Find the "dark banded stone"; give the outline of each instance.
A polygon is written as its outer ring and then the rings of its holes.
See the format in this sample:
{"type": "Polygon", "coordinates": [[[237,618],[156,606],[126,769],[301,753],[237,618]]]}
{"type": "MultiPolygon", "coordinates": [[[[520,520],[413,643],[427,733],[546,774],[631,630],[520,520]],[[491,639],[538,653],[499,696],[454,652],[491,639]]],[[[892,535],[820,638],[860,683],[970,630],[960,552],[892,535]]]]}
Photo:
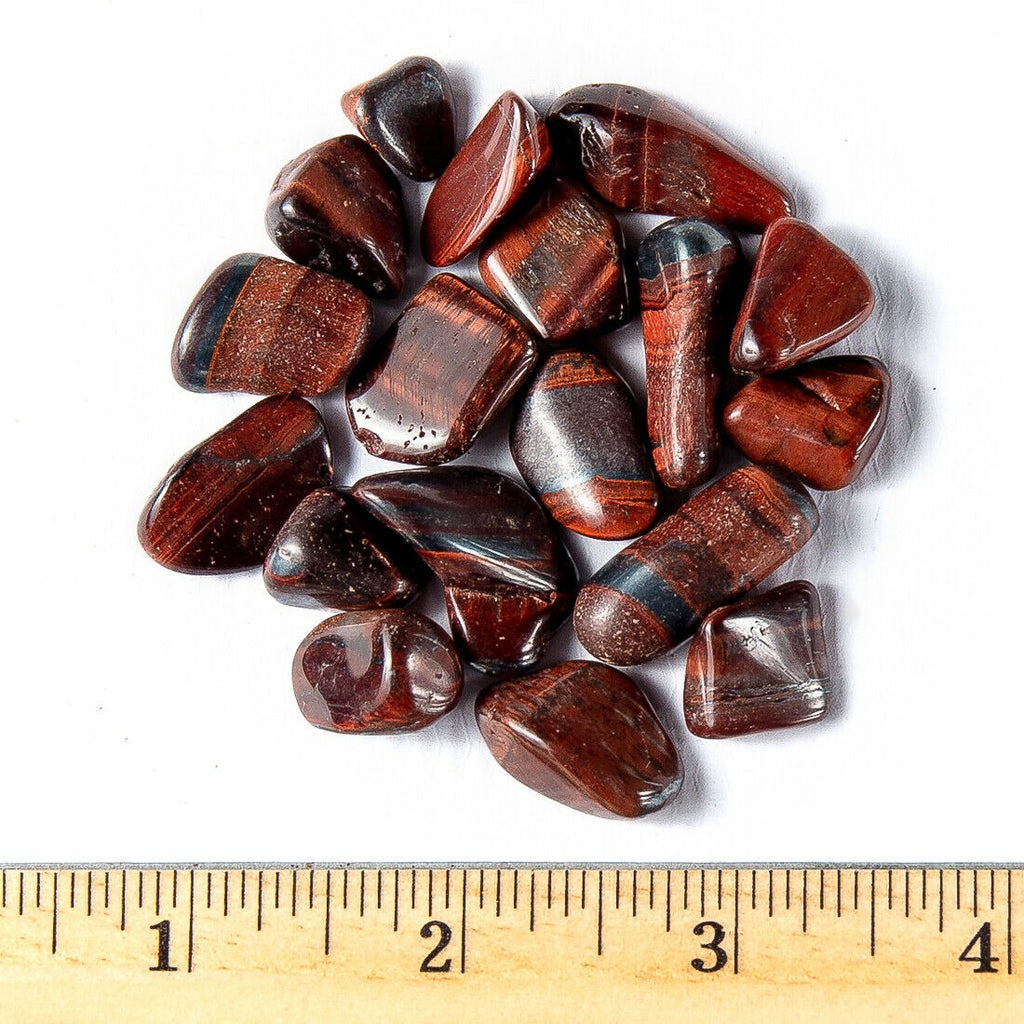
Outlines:
{"type": "Polygon", "coordinates": [[[179,385],[195,392],[239,391],[270,396],[294,390],[307,395],[320,394],[340,385],[365,350],[369,337],[372,314],[369,298],[347,282],[288,262],[256,254],[240,254],[222,263],[205,282],[186,313],[177,334],[172,355],[172,372],[179,385]]]}
{"type": "Polygon", "coordinates": [[[573,618],[578,639],[598,659],[623,666],[652,660],[691,636],[703,615],[748,591],[797,552],[816,531],[819,516],[812,500],[800,485],[754,466],[734,470],[689,500],[674,513],[608,561],[579,592],[573,618]]]}
{"type": "Polygon", "coordinates": [[[592,537],[617,540],[637,536],[653,523],[657,511],[658,491],[638,425],[637,411],[627,386],[594,353],[571,349],[556,351],[548,357],[531,386],[513,424],[510,445],[518,469],[556,521],[568,529],[592,537]]]}

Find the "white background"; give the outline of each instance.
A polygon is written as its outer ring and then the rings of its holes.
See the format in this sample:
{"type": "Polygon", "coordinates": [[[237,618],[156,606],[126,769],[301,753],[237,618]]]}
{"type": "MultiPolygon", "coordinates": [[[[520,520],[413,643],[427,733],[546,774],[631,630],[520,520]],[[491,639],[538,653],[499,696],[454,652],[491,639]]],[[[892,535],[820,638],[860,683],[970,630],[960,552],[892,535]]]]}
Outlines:
{"type": "MultiPolygon", "coordinates": [[[[1021,859],[1022,694],[1017,589],[1022,570],[1019,489],[1020,249],[1019,14],[976,2],[958,20],[919,5],[787,3],[334,3],[31,4],[8,13],[0,72],[4,96],[3,337],[3,672],[0,681],[0,860],[485,860],[1021,859]],[[342,91],[414,52],[437,57],[456,79],[461,134],[506,87],[545,107],[559,93],[580,83],[618,80],[670,96],[754,155],[795,189],[800,212],[861,260],[878,287],[879,312],[838,350],[881,355],[894,373],[891,425],[872,466],[851,490],[822,498],[823,529],[782,577],[816,580],[825,602],[837,693],[831,718],[813,727],[733,741],[695,741],[682,726],[680,654],[637,671],[680,743],[688,780],[673,807],[642,821],[610,822],[578,814],[526,790],[500,770],[477,737],[470,707],[479,676],[459,711],[422,734],[395,738],[342,737],[310,728],[296,710],[289,682],[293,649],[323,615],[277,605],[254,574],[209,579],[172,574],[146,559],[134,538],[137,513],[170,463],[255,400],[188,394],[176,386],[167,367],[172,336],[191,296],[216,264],[238,251],[274,252],[261,226],[266,193],[278,168],[312,143],[351,130],[338,105],[342,91]]],[[[337,397],[327,402],[342,481],[390,467],[357,453],[337,397]]],[[[601,348],[635,383],[640,380],[638,332],[622,331],[601,348]]],[[[465,459],[510,465],[503,444],[507,418],[465,459]]],[[[617,546],[572,544],[586,574],[617,546]]],[[[581,654],[566,630],[553,653],[581,654]]],[[[423,195],[406,189],[414,219],[423,195]]]]}

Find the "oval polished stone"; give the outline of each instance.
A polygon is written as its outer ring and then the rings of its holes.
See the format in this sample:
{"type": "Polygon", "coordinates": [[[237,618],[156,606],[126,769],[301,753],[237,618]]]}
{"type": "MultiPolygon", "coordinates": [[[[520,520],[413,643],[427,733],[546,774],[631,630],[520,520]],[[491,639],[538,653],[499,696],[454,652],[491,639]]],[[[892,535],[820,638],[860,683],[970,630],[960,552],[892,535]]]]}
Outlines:
{"type": "Polygon", "coordinates": [[[655,467],[662,484],[672,489],[687,489],[711,479],[718,467],[722,450],[717,407],[725,349],[737,301],[743,263],[738,241],[730,229],[703,219],[672,220],[655,228],[642,240],[637,257],[647,380],[647,424],[655,467]]]}
{"type": "Polygon", "coordinates": [[[479,270],[487,287],[538,336],[556,345],[576,336],[611,330],[627,321],[630,315],[630,286],[621,230],[615,217],[602,203],[572,181],[555,181],[528,213],[505,226],[484,246],[479,257],[479,270]]]}
{"type": "Polygon", "coordinates": [[[434,180],[441,174],[454,155],[455,146],[454,98],[448,76],[440,64],[428,57],[416,56],[403,60],[376,77],[346,92],[342,98],[342,106],[346,114],[366,140],[401,173],[417,181],[434,180]]]}
{"type": "Polygon", "coordinates": [[[170,569],[190,573],[221,573],[260,566],[276,534],[303,495],[330,482],[331,454],[325,426],[315,407],[297,396],[275,396],[262,400],[181,458],[168,472],[147,503],[140,518],[137,536],[150,557],[170,569]]]}
{"type": "Polygon", "coordinates": [[[434,465],[453,460],[466,452],[484,427],[502,410],[536,362],[536,344],[513,317],[452,274],[440,274],[428,280],[350,379],[347,387],[348,415],[356,436],[370,454],[399,462],[434,465]]]}
{"type": "Polygon", "coordinates": [[[732,600],[753,587],[796,553],[813,536],[819,521],[814,503],[800,484],[783,479],[753,465],[733,471],[700,492],[646,534],[612,557],[579,592],[574,613],[576,635],[585,648],[600,660],[623,665],[644,663],[666,652],[692,635],[702,617],[713,609],[732,600]]]}
{"type": "Polygon", "coordinates": [[[269,593],[282,603],[300,607],[357,610],[404,605],[415,597],[426,578],[425,567],[401,538],[385,527],[349,495],[331,488],[321,488],[305,496],[279,531],[264,561],[263,578],[269,593]]]}
{"type": "Polygon", "coordinates": [[[324,621],[307,636],[297,650],[292,667],[293,688],[300,710],[309,723],[334,732],[389,733],[411,732],[431,724],[454,708],[463,690],[462,666],[449,638],[434,622],[409,610],[387,609],[339,614],[324,621]]]}
{"type": "Polygon", "coordinates": [[[405,279],[407,240],[406,222],[399,183],[392,171],[363,139],[350,135],[327,140],[301,154],[283,168],[273,184],[266,209],[265,227],[277,246],[295,262],[346,279],[373,297],[386,298],[399,294],[405,279]]]}
{"type": "Polygon", "coordinates": [[[724,425],[735,446],[753,461],[788,470],[810,487],[828,491],[852,484],[869,461],[884,431],[889,405],[890,377],[882,362],[866,357],[834,357],[803,364],[779,375],[757,378],[738,392],[726,408],[724,425]]]}
{"type": "Polygon", "coordinates": [[[294,390],[307,395],[320,394],[340,385],[367,347],[372,319],[371,302],[361,291],[344,281],[292,263],[256,254],[241,254],[222,263],[206,281],[188,309],[176,336],[172,356],[172,373],[181,387],[198,392],[240,391],[268,396],[294,390]]]}
{"type": "Polygon", "coordinates": [[[546,166],[551,156],[547,129],[530,104],[513,92],[505,92],[494,104],[469,136],[433,188],[424,211],[421,233],[422,252],[430,265],[442,267],[456,263],[475,249],[489,232],[519,201],[532,181],[546,166]]]}
{"type": "Polygon", "coordinates": [[[810,582],[796,581],[712,612],[702,623],[688,650],[683,700],[686,721],[691,733],[706,738],[719,738],[796,725],[818,719],[826,713],[830,678],[818,593],[810,582]]]}
{"type": "Polygon", "coordinates": [[[773,222],[763,236],[732,337],[729,362],[738,373],[770,374],[806,359],[850,334],[868,318],[874,306],[873,290],[865,274],[849,256],[805,222],[789,217],[773,222]]]}
{"type": "Polygon", "coordinates": [[[604,817],[637,817],[660,809],[679,791],[683,776],[674,745],[644,694],[627,675],[608,666],[586,661],[570,661],[540,671],[533,675],[492,685],[480,694],[476,707],[477,723],[486,744],[500,765],[519,782],[574,809],[604,817]]]}
{"type": "Polygon", "coordinates": [[[528,391],[512,427],[510,446],[517,468],[555,520],[563,526],[585,536],[611,540],[638,536],[652,524],[657,513],[658,491],[640,430],[634,402],[625,383],[592,352],[567,349],[550,354],[528,391]]]}
{"type": "Polygon", "coordinates": [[[527,670],[538,661],[546,645],[570,610],[577,582],[575,568],[538,502],[511,478],[490,470],[460,466],[379,474],[357,481],[352,490],[355,497],[409,542],[443,584],[453,636],[467,660],[481,671],[500,674],[527,670]]]}
{"type": "Polygon", "coordinates": [[[576,87],[555,100],[546,120],[557,151],[581,170],[591,188],[619,209],[686,217],[706,217],[742,229],[757,230],[794,210],[790,192],[750,158],[672,104],[643,90],[612,83],[576,87]]]}

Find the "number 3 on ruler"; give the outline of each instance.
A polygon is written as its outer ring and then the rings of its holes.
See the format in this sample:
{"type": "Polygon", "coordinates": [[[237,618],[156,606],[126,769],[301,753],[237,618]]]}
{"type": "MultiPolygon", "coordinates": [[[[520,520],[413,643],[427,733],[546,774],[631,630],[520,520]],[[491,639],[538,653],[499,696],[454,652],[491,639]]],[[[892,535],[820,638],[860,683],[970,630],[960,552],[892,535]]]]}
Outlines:
{"type": "Polygon", "coordinates": [[[728,957],[721,945],[725,938],[726,934],[725,928],[719,923],[715,921],[702,921],[694,927],[693,933],[699,937],[703,936],[706,929],[713,929],[713,934],[711,940],[701,944],[701,948],[711,951],[715,954],[715,961],[710,966],[705,959],[695,958],[691,961],[691,966],[698,971],[704,973],[713,973],[724,967],[727,962],[728,957]]]}

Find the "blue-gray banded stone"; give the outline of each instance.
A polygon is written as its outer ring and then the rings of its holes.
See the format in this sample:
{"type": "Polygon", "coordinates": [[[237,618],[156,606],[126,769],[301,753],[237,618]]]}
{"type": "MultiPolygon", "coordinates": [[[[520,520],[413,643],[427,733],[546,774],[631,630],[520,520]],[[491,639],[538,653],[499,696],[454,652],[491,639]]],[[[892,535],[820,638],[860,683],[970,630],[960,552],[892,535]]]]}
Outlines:
{"type": "Polygon", "coordinates": [[[705,614],[745,593],[791,557],[811,538],[819,522],[814,502],[798,482],[755,466],[747,466],[726,475],[697,494],[653,529],[617,554],[580,590],[573,615],[576,634],[583,646],[598,659],[618,665],[638,664],[654,659],[690,637],[705,614]]]}
{"type": "Polygon", "coordinates": [[[632,538],[644,532],[655,520],[659,493],[639,425],[634,402],[625,383],[594,353],[566,348],[550,354],[528,391],[511,430],[510,448],[518,469],[555,520],[568,529],[590,537],[610,540],[632,538]]]}

